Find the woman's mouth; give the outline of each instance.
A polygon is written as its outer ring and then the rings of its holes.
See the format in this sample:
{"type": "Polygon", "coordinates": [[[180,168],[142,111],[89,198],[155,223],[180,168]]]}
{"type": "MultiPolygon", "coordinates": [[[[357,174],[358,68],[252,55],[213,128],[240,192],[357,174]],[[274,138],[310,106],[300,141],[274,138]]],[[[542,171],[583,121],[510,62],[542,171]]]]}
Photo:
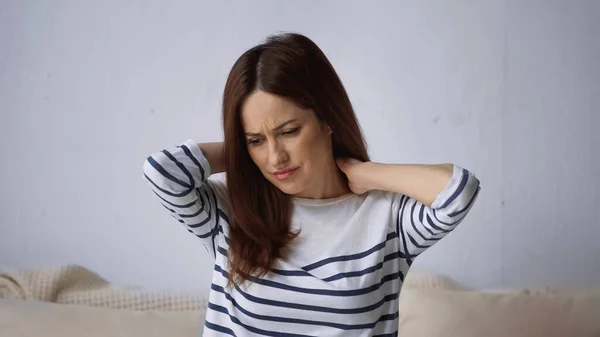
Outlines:
{"type": "Polygon", "coordinates": [[[279,180],[284,180],[288,178],[294,174],[297,171],[298,167],[295,168],[282,170],[281,170],[274,172],[273,175],[279,180]]]}

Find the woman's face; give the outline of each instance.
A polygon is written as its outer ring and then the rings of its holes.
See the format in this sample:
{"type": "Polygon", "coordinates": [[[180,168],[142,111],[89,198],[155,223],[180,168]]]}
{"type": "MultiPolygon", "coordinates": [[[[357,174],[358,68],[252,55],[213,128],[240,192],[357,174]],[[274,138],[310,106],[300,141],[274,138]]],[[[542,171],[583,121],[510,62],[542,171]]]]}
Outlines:
{"type": "Polygon", "coordinates": [[[328,125],[320,121],[312,110],[305,110],[290,101],[266,92],[257,90],[247,98],[242,107],[241,115],[242,125],[246,138],[247,149],[252,159],[265,177],[275,186],[287,194],[300,197],[312,197],[312,193],[319,190],[319,186],[314,186],[323,183],[318,178],[331,172],[331,164],[334,163],[331,142],[331,130],[328,125]]]}

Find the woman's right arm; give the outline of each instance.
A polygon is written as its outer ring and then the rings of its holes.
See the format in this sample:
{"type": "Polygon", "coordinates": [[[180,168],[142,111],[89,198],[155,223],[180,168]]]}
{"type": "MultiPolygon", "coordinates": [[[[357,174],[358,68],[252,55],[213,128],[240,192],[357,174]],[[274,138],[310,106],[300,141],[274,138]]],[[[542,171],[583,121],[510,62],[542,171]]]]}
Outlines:
{"type": "Polygon", "coordinates": [[[224,227],[228,226],[226,191],[225,183],[208,179],[211,174],[225,171],[222,143],[202,143],[198,144],[190,139],[183,144],[151,154],[146,160],[143,166],[144,176],[159,201],[171,214],[176,219],[201,240],[211,254],[216,255],[216,238],[223,233],[224,227]]]}

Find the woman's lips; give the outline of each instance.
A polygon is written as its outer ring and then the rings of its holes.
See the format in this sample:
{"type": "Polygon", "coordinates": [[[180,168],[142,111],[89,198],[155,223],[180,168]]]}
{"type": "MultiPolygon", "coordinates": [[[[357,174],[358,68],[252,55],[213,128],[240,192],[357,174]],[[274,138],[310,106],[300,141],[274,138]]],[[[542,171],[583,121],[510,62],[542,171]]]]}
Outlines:
{"type": "Polygon", "coordinates": [[[299,168],[292,168],[294,169],[289,169],[277,171],[272,174],[279,180],[284,180],[288,178],[294,174],[297,170],[299,168]]]}

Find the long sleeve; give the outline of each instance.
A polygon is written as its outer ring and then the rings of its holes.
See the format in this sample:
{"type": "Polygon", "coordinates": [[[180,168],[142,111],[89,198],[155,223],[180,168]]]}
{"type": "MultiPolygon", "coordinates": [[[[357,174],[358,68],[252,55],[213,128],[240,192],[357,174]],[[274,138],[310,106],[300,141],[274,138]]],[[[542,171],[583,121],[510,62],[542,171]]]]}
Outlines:
{"type": "Polygon", "coordinates": [[[157,199],[170,214],[190,232],[200,239],[211,254],[215,256],[216,238],[223,234],[223,227],[228,225],[226,191],[226,187],[224,182],[208,179],[211,173],[210,165],[200,149],[193,140],[188,140],[181,145],[153,153],[145,161],[143,167],[144,177],[157,199]]]}
{"type": "Polygon", "coordinates": [[[397,212],[396,231],[399,235],[400,243],[399,253],[410,262],[417,256],[453,230],[464,218],[470,210],[475,201],[480,190],[479,180],[470,172],[463,168],[454,165],[452,178],[429,207],[416,200],[405,195],[397,194],[394,199],[393,206],[397,212]]]}

